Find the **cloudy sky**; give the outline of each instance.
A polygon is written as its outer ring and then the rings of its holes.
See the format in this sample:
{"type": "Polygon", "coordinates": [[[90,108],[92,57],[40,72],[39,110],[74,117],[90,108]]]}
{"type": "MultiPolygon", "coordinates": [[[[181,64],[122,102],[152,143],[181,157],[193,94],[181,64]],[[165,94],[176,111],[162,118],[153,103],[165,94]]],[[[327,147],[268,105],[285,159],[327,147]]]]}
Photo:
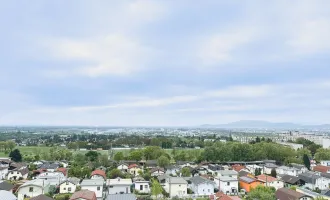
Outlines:
{"type": "Polygon", "coordinates": [[[281,0],[267,1],[261,0],[239,1],[206,0],[202,1],[180,0],[128,0],[112,1],[68,0],[47,1],[43,0],[27,1],[1,1],[0,10],[0,97],[0,125],[120,125],[177,126],[225,123],[240,120],[266,120],[276,122],[291,122],[307,124],[330,123],[330,0],[281,0]]]}

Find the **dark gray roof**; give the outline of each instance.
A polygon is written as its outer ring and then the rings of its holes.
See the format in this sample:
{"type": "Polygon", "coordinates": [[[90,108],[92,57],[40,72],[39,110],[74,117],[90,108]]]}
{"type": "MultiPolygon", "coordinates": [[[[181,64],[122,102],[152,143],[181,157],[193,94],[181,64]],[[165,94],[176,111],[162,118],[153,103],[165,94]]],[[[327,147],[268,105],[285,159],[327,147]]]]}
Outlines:
{"type": "Polygon", "coordinates": [[[108,195],[107,200],[136,200],[136,198],[134,194],[116,194],[112,195],[108,195]]]}
{"type": "Polygon", "coordinates": [[[249,172],[242,170],[239,172],[238,173],[240,177],[245,176],[246,176],[250,173],[249,172]]]}
{"type": "Polygon", "coordinates": [[[293,163],[291,163],[291,166],[300,170],[305,167],[304,165],[293,163]]]}
{"type": "Polygon", "coordinates": [[[299,180],[300,179],[307,183],[312,183],[312,184],[316,183],[316,180],[322,177],[320,176],[316,173],[312,172],[304,172],[306,173],[299,174],[298,178],[299,176],[299,180]]]}
{"type": "Polygon", "coordinates": [[[13,189],[14,188],[14,184],[13,186],[12,184],[5,181],[1,181],[3,182],[0,181],[0,191],[1,190],[9,191],[13,189]]]}
{"type": "Polygon", "coordinates": [[[210,184],[214,184],[214,182],[207,179],[199,176],[194,176],[196,177],[193,177],[189,179],[194,185],[198,185],[204,183],[210,184]]]}
{"type": "Polygon", "coordinates": [[[298,178],[299,177],[289,175],[286,175],[282,176],[281,180],[286,183],[293,184],[295,184],[301,180],[298,178]]]}
{"type": "Polygon", "coordinates": [[[245,177],[240,177],[239,179],[244,182],[248,183],[252,183],[252,182],[256,181],[256,179],[244,176],[245,177]]]}
{"type": "Polygon", "coordinates": [[[157,166],[157,160],[147,160],[146,163],[147,166],[157,166]]]}
{"type": "Polygon", "coordinates": [[[321,194],[326,196],[330,197],[330,190],[325,190],[327,191],[322,191],[321,194]]]}
{"type": "Polygon", "coordinates": [[[55,163],[45,163],[41,165],[40,164],[39,169],[55,169],[59,168],[59,164],[55,163]]]}
{"type": "Polygon", "coordinates": [[[175,169],[179,169],[179,167],[175,165],[169,165],[171,166],[167,166],[166,169],[171,169],[169,170],[175,169]]]}
{"type": "Polygon", "coordinates": [[[278,166],[272,163],[266,163],[265,166],[267,168],[278,168],[278,166]]]}

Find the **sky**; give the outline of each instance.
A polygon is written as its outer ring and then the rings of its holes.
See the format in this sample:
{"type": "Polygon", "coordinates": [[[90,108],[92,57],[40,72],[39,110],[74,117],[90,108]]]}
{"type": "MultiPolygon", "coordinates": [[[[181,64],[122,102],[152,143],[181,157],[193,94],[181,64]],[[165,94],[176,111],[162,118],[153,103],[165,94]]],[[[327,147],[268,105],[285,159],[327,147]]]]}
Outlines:
{"type": "Polygon", "coordinates": [[[202,1],[180,0],[101,0],[97,1],[83,0],[68,0],[47,1],[43,0],[23,1],[12,0],[0,2],[0,97],[0,125],[65,125],[112,126],[197,126],[203,124],[221,124],[241,120],[264,120],[274,122],[291,122],[305,124],[319,124],[330,123],[330,0],[253,0],[247,1],[229,0],[208,0],[202,1]]]}

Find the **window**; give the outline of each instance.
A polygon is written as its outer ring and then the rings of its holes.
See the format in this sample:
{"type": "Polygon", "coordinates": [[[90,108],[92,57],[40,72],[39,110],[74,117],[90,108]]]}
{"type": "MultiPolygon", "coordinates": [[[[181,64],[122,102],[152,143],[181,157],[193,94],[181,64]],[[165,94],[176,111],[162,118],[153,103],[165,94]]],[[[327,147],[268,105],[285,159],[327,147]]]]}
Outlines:
{"type": "Polygon", "coordinates": [[[71,192],[71,187],[70,188],[69,186],[68,191],[71,192]]]}
{"type": "Polygon", "coordinates": [[[99,185],[97,188],[97,191],[101,190],[100,189],[99,185]]]}
{"type": "Polygon", "coordinates": [[[66,190],[65,186],[63,189],[64,190],[66,190]]]}
{"type": "Polygon", "coordinates": [[[230,186],[230,182],[227,182],[227,186],[230,186]]]}
{"type": "Polygon", "coordinates": [[[208,189],[208,192],[210,192],[210,189],[208,189]]]}
{"type": "Polygon", "coordinates": [[[110,186],[110,188],[113,188],[113,186],[110,186]]]}
{"type": "Polygon", "coordinates": [[[14,172],[11,172],[11,174],[14,174],[14,172]]]}
{"type": "Polygon", "coordinates": [[[181,187],[181,185],[178,186],[181,187]]]}
{"type": "Polygon", "coordinates": [[[69,185],[69,182],[66,182],[66,185],[69,185]]]}
{"type": "Polygon", "coordinates": [[[148,185],[145,185],[145,189],[149,188],[148,187],[148,185]]]}
{"type": "Polygon", "coordinates": [[[29,192],[33,192],[33,187],[30,187],[29,190],[29,192]]]}
{"type": "Polygon", "coordinates": [[[140,185],[140,190],[143,190],[143,185],[140,185]]]}

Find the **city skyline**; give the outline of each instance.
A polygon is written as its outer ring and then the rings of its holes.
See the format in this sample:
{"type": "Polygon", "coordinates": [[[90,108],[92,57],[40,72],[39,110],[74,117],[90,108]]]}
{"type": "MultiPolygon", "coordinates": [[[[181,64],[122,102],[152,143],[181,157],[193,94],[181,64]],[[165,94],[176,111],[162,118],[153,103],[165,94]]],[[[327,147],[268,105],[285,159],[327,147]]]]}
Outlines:
{"type": "Polygon", "coordinates": [[[196,126],[204,124],[222,124],[242,120],[262,120],[274,122],[289,122],[303,124],[329,124],[328,118],[330,107],[330,70],[328,64],[330,60],[330,22],[330,1],[251,1],[242,3],[238,1],[217,1],[211,0],[193,4],[186,0],[182,1],[141,0],[135,1],[101,1],[97,4],[90,1],[65,1],[61,0],[54,2],[37,0],[35,3],[10,1],[1,3],[0,14],[3,30],[0,34],[0,52],[2,56],[0,60],[0,125],[62,125],[157,126],[196,126]]]}

